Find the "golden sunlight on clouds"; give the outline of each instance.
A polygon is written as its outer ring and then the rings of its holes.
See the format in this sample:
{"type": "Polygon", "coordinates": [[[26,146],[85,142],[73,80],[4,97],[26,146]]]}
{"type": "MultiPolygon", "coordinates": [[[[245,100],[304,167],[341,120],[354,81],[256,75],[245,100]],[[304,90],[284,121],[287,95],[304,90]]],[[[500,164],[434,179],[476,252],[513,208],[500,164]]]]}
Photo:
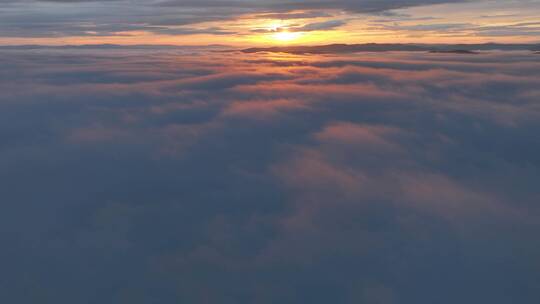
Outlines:
{"type": "Polygon", "coordinates": [[[282,31],[280,32],[257,33],[242,37],[238,39],[238,44],[243,45],[307,45],[322,44],[332,42],[332,38],[343,36],[339,33],[315,32],[296,32],[282,31]]]}
{"type": "Polygon", "coordinates": [[[315,15],[313,13],[302,11],[293,11],[286,14],[279,14],[253,15],[244,15],[228,24],[226,26],[234,25],[237,33],[233,39],[236,44],[245,45],[302,45],[331,43],[336,39],[347,40],[347,36],[350,36],[350,32],[340,28],[322,29],[305,28],[311,25],[319,23],[320,24],[331,21],[337,20],[338,13],[315,15]]]}

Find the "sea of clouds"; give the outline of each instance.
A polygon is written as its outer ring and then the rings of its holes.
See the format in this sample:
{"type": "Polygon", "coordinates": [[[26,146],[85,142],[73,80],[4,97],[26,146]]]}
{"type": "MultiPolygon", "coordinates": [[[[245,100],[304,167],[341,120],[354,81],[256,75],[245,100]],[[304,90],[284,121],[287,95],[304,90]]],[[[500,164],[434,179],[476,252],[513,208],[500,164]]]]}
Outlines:
{"type": "Polygon", "coordinates": [[[156,50],[40,50],[0,50],[0,222],[1,260],[0,299],[6,303],[316,303],[502,303],[537,303],[540,299],[540,237],[540,55],[529,52],[492,52],[470,55],[393,52],[332,55],[243,54],[235,52],[156,50]]]}

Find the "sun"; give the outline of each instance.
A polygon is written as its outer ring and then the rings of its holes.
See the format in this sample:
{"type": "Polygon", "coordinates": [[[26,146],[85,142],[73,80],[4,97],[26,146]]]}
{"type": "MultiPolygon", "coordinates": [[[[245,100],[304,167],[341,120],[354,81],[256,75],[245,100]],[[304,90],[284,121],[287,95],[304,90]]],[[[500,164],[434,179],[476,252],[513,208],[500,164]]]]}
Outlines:
{"type": "Polygon", "coordinates": [[[293,41],[301,37],[302,35],[302,33],[298,32],[280,31],[273,34],[272,33],[272,38],[277,41],[284,42],[288,42],[293,41]]]}
{"type": "Polygon", "coordinates": [[[307,32],[301,31],[296,30],[295,26],[287,23],[274,21],[274,22],[262,24],[252,31],[258,33],[250,36],[250,40],[258,43],[269,44],[281,44],[286,45],[299,43],[304,41],[310,36],[307,32]]]}

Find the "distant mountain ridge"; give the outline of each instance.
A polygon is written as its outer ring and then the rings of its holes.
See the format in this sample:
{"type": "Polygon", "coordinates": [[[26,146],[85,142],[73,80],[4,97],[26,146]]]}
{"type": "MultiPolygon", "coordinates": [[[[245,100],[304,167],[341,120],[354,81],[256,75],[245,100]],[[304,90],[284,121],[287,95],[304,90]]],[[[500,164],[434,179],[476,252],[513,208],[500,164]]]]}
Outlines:
{"type": "Polygon", "coordinates": [[[289,46],[279,47],[253,48],[243,49],[242,52],[246,53],[269,52],[277,52],[297,54],[318,54],[341,53],[368,52],[403,51],[419,51],[447,53],[456,53],[469,54],[478,51],[489,51],[493,50],[514,51],[519,50],[536,51],[540,51],[540,44],[502,44],[496,43],[474,44],[384,44],[369,43],[365,44],[333,44],[317,46],[289,46]]]}
{"type": "Polygon", "coordinates": [[[343,53],[368,52],[404,51],[415,52],[449,53],[464,54],[473,54],[478,51],[490,51],[494,50],[511,51],[525,51],[540,52],[540,44],[509,44],[495,43],[473,44],[398,44],[388,43],[384,44],[372,43],[364,44],[333,44],[313,46],[286,46],[264,47],[256,47],[237,50],[233,47],[219,44],[194,46],[141,44],[137,45],[101,44],[69,45],[0,45],[0,50],[23,50],[56,49],[61,50],[65,49],[86,50],[119,50],[123,49],[142,50],[189,50],[204,49],[220,51],[240,51],[246,53],[271,52],[276,52],[298,54],[320,54],[343,53]]]}
{"type": "Polygon", "coordinates": [[[82,45],[0,45],[0,50],[4,49],[13,50],[25,50],[40,49],[77,49],[90,50],[97,49],[101,50],[128,49],[172,49],[170,50],[179,49],[198,49],[205,48],[209,49],[218,48],[231,48],[231,46],[221,45],[186,46],[178,45],[162,45],[148,44],[130,45],[108,44],[86,44],[82,45]]]}

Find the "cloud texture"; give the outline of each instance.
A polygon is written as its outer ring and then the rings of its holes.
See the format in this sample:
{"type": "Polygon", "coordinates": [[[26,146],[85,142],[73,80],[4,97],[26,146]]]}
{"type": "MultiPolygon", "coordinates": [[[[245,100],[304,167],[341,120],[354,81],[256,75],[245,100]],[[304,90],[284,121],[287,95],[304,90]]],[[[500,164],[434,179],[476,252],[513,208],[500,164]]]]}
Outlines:
{"type": "Polygon", "coordinates": [[[473,55],[406,53],[306,56],[166,50],[61,50],[0,50],[0,174],[2,198],[0,217],[1,262],[0,299],[6,303],[455,303],[536,303],[540,298],[539,188],[540,174],[540,66],[537,55],[529,52],[496,52],[473,55]]]}
{"type": "Polygon", "coordinates": [[[192,43],[205,44],[220,43],[220,36],[227,35],[236,39],[225,41],[255,42],[252,31],[262,26],[268,31],[270,17],[277,25],[281,20],[302,19],[299,23],[284,24],[293,31],[313,32],[346,28],[351,32],[348,39],[341,38],[338,42],[351,41],[366,41],[365,37],[352,35],[357,32],[371,38],[383,35],[389,35],[386,40],[401,38],[418,39],[423,35],[440,42],[442,37],[451,38],[460,38],[476,36],[476,40],[491,41],[495,38],[506,40],[536,42],[539,35],[538,15],[540,4],[539,0],[513,1],[492,0],[488,3],[481,1],[453,0],[348,0],[329,1],[309,0],[296,1],[288,0],[211,0],[207,1],[177,0],[125,0],[79,1],[58,0],[54,1],[25,1],[5,0],[0,2],[0,44],[58,44],[67,42],[59,39],[70,37],[68,44],[97,43],[94,39],[108,37],[118,43],[126,44],[140,38],[139,43],[148,43],[150,36],[153,43],[166,44],[192,43]],[[194,35],[205,36],[208,40],[186,39],[175,41],[169,36],[190,37],[194,35]],[[438,4],[447,5],[416,12],[409,10],[438,4]],[[491,14],[492,22],[488,22],[482,16],[491,14]],[[447,11],[441,15],[441,10],[447,11]]]}

